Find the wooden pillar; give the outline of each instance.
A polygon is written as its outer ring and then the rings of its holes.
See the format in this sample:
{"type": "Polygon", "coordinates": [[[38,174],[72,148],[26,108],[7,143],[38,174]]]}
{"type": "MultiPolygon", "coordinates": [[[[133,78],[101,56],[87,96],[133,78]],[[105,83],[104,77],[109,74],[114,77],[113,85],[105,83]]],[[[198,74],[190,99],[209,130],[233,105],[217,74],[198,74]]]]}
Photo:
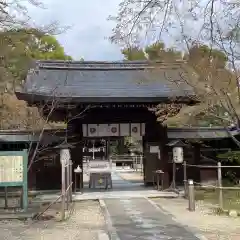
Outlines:
{"type": "Polygon", "coordinates": [[[36,186],[36,170],[34,169],[35,165],[33,164],[31,168],[29,169],[28,174],[28,189],[31,190],[35,190],[36,186]]]}
{"type": "MultiPolygon", "coordinates": [[[[36,188],[36,179],[37,165],[40,163],[38,162],[35,163],[34,162],[28,172],[28,189],[31,190],[35,190],[36,188]]],[[[29,162],[33,154],[33,150],[31,151],[30,152],[28,156],[28,165],[29,163],[29,162]]]]}
{"type": "Polygon", "coordinates": [[[27,172],[28,164],[28,154],[26,149],[22,151],[23,160],[24,160],[23,174],[23,178],[22,193],[22,206],[25,212],[26,210],[27,212],[28,206],[28,170],[27,172]]]}
{"type": "MultiPolygon", "coordinates": [[[[201,155],[200,152],[200,144],[195,144],[194,147],[193,151],[194,160],[193,164],[196,165],[200,164],[201,155]]],[[[195,168],[194,175],[194,176],[193,180],[197,182],[200,182],[201,178],[200,180],[200,174],[201,168],[195,168]]]]}
{"type": "Polygon", "coordinates": [[[124,153],[124,137],[120,137],[122,138],[119,138],[118,143],[118,153],[119,155],[123,155],[124,153]]]}
{"type": "MultiPolygon", "coordinates": [[[[75,170],[79,164],[79,166],[82,170],[83,168],[83,156],[82,149],[83,149],[82,145],[76,145],[75,148],[71,149],[70,148],[71,159],[73,163],[72,168],[72,176],[74,176],[73,178],[73,182],[75,183],[75,181],[77,182],[77,186],[79,186],[80,182],[79,184],[79,179],[77,179],[79,178],[75,179],[74,168],[75,170]]],[[[81,177],[81,181],[83,181],[83,177],[81,177]]],[[[74,184],[72,184],[74,185],[76,184],[74,184]]]]}
{"type": "Polygon", "coordinates": [[[145,185],[152,184],[153,182],[153,172],[157,170],[161,170],[164,171],[163,181],[164,187],[165,188],[169,187],[170,184],[169,177],[168,154],[166,145],[168,141],[167,136],[167,128],[163,126],[154,119],[146,123],[146,131],[145,136],[143,140],[144,146],[143,151],[144,149],[144,179],[145,185]],[[151,146],[158,146],[160,151],[160,158],[159,158],[157,153],[151,153],[150,150],[151,146]]]}
{"type": "Polygon", "coordinates": [[[106,141],[105,144],[105,154],[104,155],[105,159],[108,159],[108,154],[107,156],[108,150],[108,139],[104,140],[106,141]]]}
{"type": "Polygon", "coordinates": [[[143,158],[143,177],[144,185],[146,185],[146,145],[147,141],[145,136],[143,136],[142,141],[143,158]]]}
{"type": "Polygon", "coordinates": [[[106,154],[105,152],[106,156],[106,159],[109,159],[110,155],[110,138],[107,138],[106,143],[106,154]]]}
{"type": "Polygon", "coordinates": [[[168,188],[170,186],[169,171],[170,171],[168,161],[168,152],[166,144],[167,144],[168,140],[167,131],[167,127],[159,124],[161,126],[158,128],[159,134],[158,133],[160,141],[159,144],[161,158],[160,161],[161,170],[164,172],[163,182],[164,188],[168,188]]]}
{"type": "MultiPolygon", "coordinates": [[[[74,140],[77,142],[79,142],[79,144],[75,145],[75,147],[71,149],[70,148],[70,152],[72,163],[72,170],[73,182],[73,186],[75,186],[75,181],[77,181],[77,186],[79,186],[79,178],[75,179],[74,169],[76,169],[79,164],[79,166],[82,170],[83,168],[83,138],[82,123],[76,119],[76,121],[71,121],[71,129],[74,129],[77,139],[74,140]]],[[[83,174],[81,174],[81,181],[83,184],[83,174]]]]}

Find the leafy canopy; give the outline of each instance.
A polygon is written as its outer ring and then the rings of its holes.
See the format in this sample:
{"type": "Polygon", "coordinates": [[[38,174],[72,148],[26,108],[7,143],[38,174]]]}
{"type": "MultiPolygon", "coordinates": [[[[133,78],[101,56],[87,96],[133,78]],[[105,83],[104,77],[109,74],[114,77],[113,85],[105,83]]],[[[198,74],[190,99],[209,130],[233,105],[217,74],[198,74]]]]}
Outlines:
{"type": "Polygon", "coordinates": [[[194,72],[198,75],[197,80],[193,77],[190,77],[190,81],[183,79],[189,85],[193,88],[196,94],[196,99],[201,103],[194,106],[186,106],[179,110],[174,112],[175,116],[170,115],[166,122],[167,124],[176,126],[183,125],[200,125],[204,126],[215,125],[221,126],[223,120],[228,124],[237,120],[234,117],[240,112],[238,101],[236,85],[236,77],[233,72],[226,68],[228,59],[224,52],[217,49],[211,49],[206,45],[195,44],[191,46],[188,52],[184,54],[172,48],[166,48],[163,42],[156,42],[144,48],[135,47],[131,48],[123,49],[124,58],[127,60],[138,60],[165,61],[169,62],[181,59],[186,61],[185,68],[193,76],[194,72]]]}
{"type": "Polygon", "coordinates": [[[0,61],[1,70],[0,74],[1,78],[1,84],[5,86],[8,85],[14,85],[18,83],[26,78],[26,74],[31,65],[34,60],[46,60],[50,59],[61,60],[71,60],[72,58],[64,52],[64,48],[60,44],[55,37],[40,31],[36,29],[27,29],[23,28],[21,29],[13,29],[8,31],[4,31],[0,32],[0,50],[2,53],[2,57],[0,61]]]}

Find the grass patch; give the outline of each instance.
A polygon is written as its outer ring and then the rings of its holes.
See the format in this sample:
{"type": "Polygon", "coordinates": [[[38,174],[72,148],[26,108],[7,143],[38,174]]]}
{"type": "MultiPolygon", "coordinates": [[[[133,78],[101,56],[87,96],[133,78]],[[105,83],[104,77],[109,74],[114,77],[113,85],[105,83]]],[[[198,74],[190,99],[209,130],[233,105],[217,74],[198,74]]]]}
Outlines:
{"type": "MultiPolygon", "coordinates": [[[[227,190],[223,189],[223,209],[226,210],[235,210],[240,211],[240,190],[227,190]]],[[[195,199],[205,201],[215,205],[218,205],[219,201],[219,194],[218,190],[212,190],[200,188],[195,190],[195,199]]]]}

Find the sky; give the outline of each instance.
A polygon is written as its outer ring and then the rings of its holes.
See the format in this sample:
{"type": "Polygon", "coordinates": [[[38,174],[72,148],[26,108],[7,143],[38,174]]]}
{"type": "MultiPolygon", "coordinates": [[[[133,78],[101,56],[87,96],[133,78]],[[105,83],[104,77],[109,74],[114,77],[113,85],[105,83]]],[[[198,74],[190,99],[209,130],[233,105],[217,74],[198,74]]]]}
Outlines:
{"type": "MultiPolygon", "coordinates": [[[[80,60],[82,58],[85,60],[107,61],[122,60],[123,56],[120,51],[120,47],[110,42],[107,38],[111,36],[112,28],[115,28],[115,23],[107,20],[109,15],[116,15],[121,0],[90,0],[86,1],[78,0],[36,0],[42,2],[46,9],[37,8],[27,4],[29,14],[32,19],[38,26],[41,25],[48,24],[54,21],[58,21],[61,26],[71,26],[65,33],[56,36],[58,40],[64,48],[66,53],[71,56],[76,60],[80,60]]],[[[167,47],[174,47],[180,50],[179,47],[181,43],[176,44],[175,40],[179,38],[179,33],[175,30],[172,32],[168,31],[168,34],[162,34],[162,39],[167,47]]],[[[142,44],[145,45],[155,41],[158,34],[150,33],[149,38],[145,36],[146,32],[144,32],[142,38],[142,44]]],[[[191,22],[187,32],[194,32],[196,29],[196,25],[191,22]]],[[[155,28],[153,32],[158,33],[155,28]]],[[[187,25],[185,21],[185,28],[187,25]]]]}
{"type": "MultiPolygon", "coordinates": [[[[122,60],[123,56],[120,51],[120,47],[112,43],[108,40],[115,25],[115,23],[107,20],[109,15],[116,15],[121,0],[90,0],[86,1],[78,0],[35,0],[43,2],[45,9],[37,8],[27,4],[30,17],[35,21],[38,26],[41,25],[48,24],[54,21],[58,21],[61,26],[71,26],[65,33],[56,36],[58,40],[64,48],[66,53],[71,56],[76,60],[85,59],[83,60],[107,61],[122,60]]],[[[185,42],[179,41],[182,39],[181,28],[179,27],[177,31],[174,27],[172,31],[169,30],[167,34],[161,34],[161,40],[165,42],[166,47],[173,47],[179,50],[187,50],[182,46],[185,46],[185,42]]],[[[184,29],[187,34],[192,36],[197,35],[193,39],[197,38],[198,30],[203,25],[196,22],[190,21],[188,22],[184,21],[184,29]]],[[[154,41],[159,37],[157,28],[153,32],[149,34],[149,38],[145,36],[146,32],[143,30],[142,45],[148,44],[154,41]]],[[[159,14],[159,22],[161,22],[162,16],[163,15],[159,14]]]]}
{"type": "Polygon", "coordinates": [[[107,38],[111,35],[111,31],[115,23],[107,21],[108,15],[114,15],[117,11],[120,0],[91,0],[87,1],[77,0],[42,0],[46,9],[40,9],[32,6],[28,6],[29,14],[36,24],[48,24],[52,21],[58,21],[61,26],[70,26],[70,28],[64,33],[57,36],[58,41],[64,46],[65,52],[76,60],[83,58],[86,60],[104,60],[108,61],[115,60],[120,60],[123,58],[119,47],[111,43],[107,38]]]}

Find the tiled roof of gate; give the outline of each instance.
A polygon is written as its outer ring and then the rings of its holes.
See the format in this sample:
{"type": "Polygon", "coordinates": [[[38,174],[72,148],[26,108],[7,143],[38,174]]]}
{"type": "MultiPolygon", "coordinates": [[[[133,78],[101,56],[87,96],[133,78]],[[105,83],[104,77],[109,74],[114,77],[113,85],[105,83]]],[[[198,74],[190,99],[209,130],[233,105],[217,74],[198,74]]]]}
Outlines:
{"type": "Polygon", "coordinates": [[[52,96],[66,98],[66,97],[77,98],[150,98],[162,98],[186,96],[193,93],[192,89],[186,83],[184,79],[189,78],[189,74],[186,70],[184,62],[180,61],[169,63],[157,63],[154,66],[145,61],[106,62],[52,61],[36,61],[36,67],[30,70],[21,93],[45,96],[52,96]]]}

